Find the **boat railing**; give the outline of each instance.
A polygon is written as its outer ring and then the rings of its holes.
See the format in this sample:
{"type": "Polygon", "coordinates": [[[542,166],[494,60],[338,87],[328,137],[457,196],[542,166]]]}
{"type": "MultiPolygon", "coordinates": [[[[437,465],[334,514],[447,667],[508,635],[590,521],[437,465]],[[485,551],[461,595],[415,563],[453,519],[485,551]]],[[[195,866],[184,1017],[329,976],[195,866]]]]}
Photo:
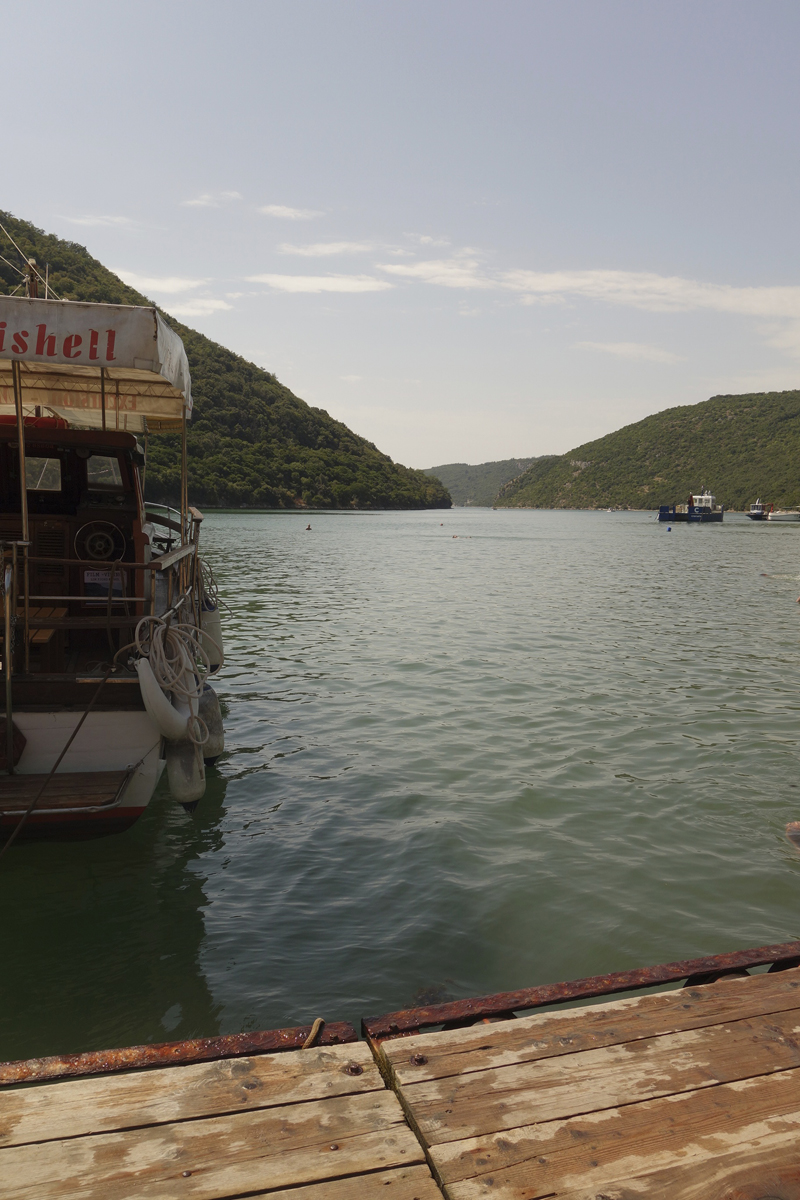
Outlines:
{"type": "Polygon", "coordinates": [[[38,631],[81,630],[132,630],[144,616],[168,618],[170,613],[183,609],[185,615],[197,628],[201,626],[202,598],[202,574],[199,556],[199,529],[203,514],[191,510],[189,539],[146,562],[119,560],[91,560],[29,554],[30,544],[20,540],[0,540],[0,591],[3,673],[8,676],[21,667],[27,675],[30,671],[31,646],[38,631]],[[77,567],[108,574],[107,593],[74,593],[74,589],[55,591],[39,585],[35,591],[31,585],[31,568],[39,564],[68,569],[77,567]]]}

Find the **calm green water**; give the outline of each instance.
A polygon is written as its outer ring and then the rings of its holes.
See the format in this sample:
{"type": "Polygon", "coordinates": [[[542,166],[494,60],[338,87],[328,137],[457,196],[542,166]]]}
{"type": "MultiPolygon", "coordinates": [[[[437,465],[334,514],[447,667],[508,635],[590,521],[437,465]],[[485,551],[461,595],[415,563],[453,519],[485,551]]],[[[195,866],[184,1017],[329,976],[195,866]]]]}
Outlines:
{"type": "Polygon", "coordinates": [[[317,1016],[351,1020],[406,1005],[423,994],[463,996],[800,937],[800,857],[782,836],[786,821],[800,818],[798,742],[800,707],[800,528],[764,526],[731,515],[722,527],[676,528],[670,534],[647,514],[460,511],[441,514],[349,514],[301,515],[219,514],[204,524],[206,548],[234,614],[225,626],[229,664],[218,686],[227,707],[228,748],[194,817],[185,816],[164,791],[138,826],[118,837],[82,844],[23,844],[0,867],[2,954],[0,1057],[9,1058],[294,1024],[317,1016]]]}

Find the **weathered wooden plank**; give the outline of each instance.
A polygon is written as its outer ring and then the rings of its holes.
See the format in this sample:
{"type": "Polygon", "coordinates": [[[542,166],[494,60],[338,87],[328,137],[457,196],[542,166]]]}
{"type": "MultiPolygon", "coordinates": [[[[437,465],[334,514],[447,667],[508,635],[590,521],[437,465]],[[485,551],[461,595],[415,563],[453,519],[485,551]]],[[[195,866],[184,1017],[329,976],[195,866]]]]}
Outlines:
{"type": "Polygon", "coordinates": [[[360,1176],[312,1184],[308,1186],[258,1194],[271,1200],[443,1200],[443,1195],[426,1166],[419,1165],[412,1167],[366,1174],[360,1176]]]}
{"type": "Polygon", "coordinates": [[[173,1066],[97,1078],[66,1081],[0,1093],[0,1146],[18,1145],[282,1105],[337,1096],[384,1090],[383,1080],[365,1043],[351,1045],[323,1047],[183,1066],[173,1066]]]}
{"type": "Polygon", "coordinates": [[[404,1086],[402,1100],[427,1144],[435,1144],[617,1106],[800,1066],[800,1010],[785,1012],[576,1053],[532,1063],[523,1063],[404,1086]]]}
{"type": "Polygon", "coordinates": [[[800,967],[785,972],[742,978],[731,977],[712,984],[556,1012],[538,1013],[516,1019],[462,1029],[429,1033],[380,1043],[380,1054],[399,1085],[573,1053],[587,1049],[616,1044],[800,1007],[800,967]]]}
{"type": "Polygon", "coordinates": [[[797,1130],[786,1133],[759,1137],[722,1154],[713,1154],[688,1164],[677,1163],[663,1170],[650,1172],[629,1179],[602,1184],[602,1195],[598,1196],[596,1183],[558,1194],[560,1200],[665,1200],[768,1200],[800,1200],[800,1148],[797,1130]]]}
{"type": "Polygon", "coordinates": [[[560,1194],[562,1189],[591,1180],[597,1191],[603,1180],[624,1178],[644,1169],[658,1169],[708,1151],[721,1152],[731,1145],[779,1128],[791,1129],[800,1146],[800,1072],[794,1070],[570,1118],[435,1146],[429,1152],[452,1200],[479,1200],[487,1194],[487,1184],[494,1200],[529,1200],[534,1196],[560,1194]]]}
{"type": "MultiPolygon", "coordinates": [[[[48,783],[38,807],[41,811],[50,809],[95,807],[113,803],[130,772],[126,769],[117,771],[56,773],[48,783]]],[[[10,814],[25,811],[48,778],[48,774],[18,774],[11,776],[3,776],[0,786],[0,811],[10,814]]]]}
{"type": "Polygon", "coordinates": [[[404,1120],[395,1095],[387,1091],[316,1101],[227,1116],[187,1121],[125,1132],[82,1137],[0,1150],[0,1172],[4,1200],[131,1200],[163,1200],[167,1197],[211,1200],[421,1163],[425,1155],[404,1120]]]}

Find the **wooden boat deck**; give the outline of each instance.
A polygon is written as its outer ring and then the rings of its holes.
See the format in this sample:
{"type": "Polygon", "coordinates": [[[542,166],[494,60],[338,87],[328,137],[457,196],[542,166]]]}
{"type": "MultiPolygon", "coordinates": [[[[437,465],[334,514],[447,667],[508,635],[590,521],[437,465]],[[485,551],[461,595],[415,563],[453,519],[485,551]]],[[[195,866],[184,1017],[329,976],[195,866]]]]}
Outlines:
{"type": "MultiPolygon", "coordinates": [[[[0,1081],[33,1080],[66,1072],[85,1075],[0,1091],[0,1195],[48,1200],[69,1198],[230,1200],[248,1195],[287,1200],[695,1200],[800,1200],[800,967],[787,957],[767,973],[731,976],[679,989],[506,1019],[479,1018],[467,1026],[357,1040],[349,1026],[326,1027],[333,1044],[280,1052],[257,1052],[258,1046],[300,1045],[308,1030],[282,1031],[96,1055],[0,1066],[0,1081]],[[115,1072],[115,1065],[168,1061],[176,1064],[115,1072]]],[[[423,1010],[428,1025],[436,1012],[423,1010]]]]}

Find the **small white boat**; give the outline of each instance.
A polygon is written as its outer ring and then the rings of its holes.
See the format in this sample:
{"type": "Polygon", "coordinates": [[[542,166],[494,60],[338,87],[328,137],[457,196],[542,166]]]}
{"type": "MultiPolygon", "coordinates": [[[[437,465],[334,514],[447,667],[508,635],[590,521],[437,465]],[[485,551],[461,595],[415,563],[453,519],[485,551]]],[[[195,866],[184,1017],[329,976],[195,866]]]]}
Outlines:
{"type": "Polygon", "coordinates": [[[767,520],[773,522],[800,522],[800,509],[777,509],[768,513],[767,520]]]}
{"type": "Polygon", "coordinates": [[[750,505],[750,509],[746,515],[752,520],[762,521],[768,519],[769,515],[774,509],[773,505],[761,502],[760,497],[755,503],[750,505]]]}

